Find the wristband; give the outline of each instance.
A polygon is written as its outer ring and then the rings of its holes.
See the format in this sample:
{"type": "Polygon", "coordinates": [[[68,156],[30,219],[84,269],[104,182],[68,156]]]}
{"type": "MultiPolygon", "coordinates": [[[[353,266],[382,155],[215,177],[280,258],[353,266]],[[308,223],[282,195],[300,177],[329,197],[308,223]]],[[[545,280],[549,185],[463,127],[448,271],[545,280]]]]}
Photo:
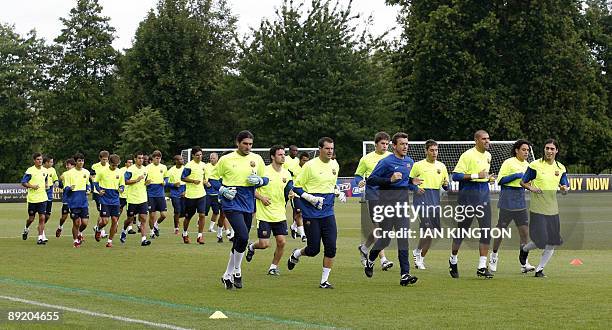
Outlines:
{"type": "Polygon", "coordinates": [[[479,179],[479,174],[471,174],[471,178],[472,180],[479,179]]]}

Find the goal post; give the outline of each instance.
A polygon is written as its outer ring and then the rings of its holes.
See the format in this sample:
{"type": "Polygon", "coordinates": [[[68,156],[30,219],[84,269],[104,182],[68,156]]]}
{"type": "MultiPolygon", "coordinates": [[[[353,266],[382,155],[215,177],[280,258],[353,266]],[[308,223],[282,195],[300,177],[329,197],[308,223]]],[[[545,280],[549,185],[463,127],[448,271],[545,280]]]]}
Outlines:
{"type": "MultiPolygon", "coordinates": [[[[237,148],[202,148],[203,154],[202,160],[205,162],[209,162],[209,157],[211,153],[217,153],[220,158],[225,151],[233,151],[237,148]]],[[[272,162],[269,156],[269,148],[252,148],[251,152],[258,154],[262,157],[266,165],[268,165],[272,162]]],[[[311,159],[318,155],[318,148],[298,148],[299,152],[307,152],[310,156],[311,159]]],[[[181,150],[181,154],[183,158],[185,163],[189,162],[191,159],[191,148],[181,150]]],[[[285,148],[287,155],[289,150],[290,149],[285,148]]]]}

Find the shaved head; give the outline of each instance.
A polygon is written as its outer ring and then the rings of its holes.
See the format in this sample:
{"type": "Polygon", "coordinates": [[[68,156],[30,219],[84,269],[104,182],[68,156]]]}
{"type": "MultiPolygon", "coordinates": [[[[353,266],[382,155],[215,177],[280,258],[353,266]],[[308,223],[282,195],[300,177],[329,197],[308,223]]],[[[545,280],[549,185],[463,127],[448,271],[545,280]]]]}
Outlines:
{"type": "Polygon", "coordinates": [[[490,135],[484,130],[479,130],[474,133],[474,138],[475,140],[484,135],[490,135]]]}

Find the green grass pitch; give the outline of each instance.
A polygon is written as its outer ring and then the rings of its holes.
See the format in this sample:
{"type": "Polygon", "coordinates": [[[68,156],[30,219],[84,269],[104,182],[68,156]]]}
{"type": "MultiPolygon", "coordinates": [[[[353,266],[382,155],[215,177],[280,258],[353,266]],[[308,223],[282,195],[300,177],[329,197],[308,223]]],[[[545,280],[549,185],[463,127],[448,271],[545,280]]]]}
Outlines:
{"type": "MultiPolygon", "coordinates": [[[[500,251],[500,265],[494,279],[486,280],[475,277],[478,258],[476,240],[466,241],[459,255],[460,280],[450,278],[447,268],[450,240],[437,240],[426,260],[428,270],[412,271],[420,280],[412,287],[400,287],[396,252],[389,250],[388,257],[397,264],[389,272],[382,272],[377,261],[373,279],[365,278],[356,248],[360,241],[359,203],[355,200],[335,206],[339,232],[337,257],[330,278],[335,290],[319,290],[322,256],[302,259],[293,272],[286,269],[286,257],[293,248],[302,246],[301,242],[289,239],[280,267],[282,275],[278,278],[265,275],[274,249],[258,250],[251,263],[243,262],[243,290],[224,290],[219,280],[226,266],[230,243],[217,244],[213,233],[206,233],[206,245],[185,244],[171,232],[172,220],[168,218],[162,225],[161,236],[148,247],[140,247],[138,236],[130,235],[126,244],[120,244],[117,234],[112,249],[105,248],[103,242],[94,242],[91,222],[86,232],[86,240],[80,249],[72,248],[68,220],[61,239],[53,237],[62,204],[54,203],[54,213],[46,231],[50,242],[45,246],[36,246],[36,223],[32,224],[29,240],[23,241],[20,236],[26,213],[26,204],[0,204],[0,295],[186,328],[305,328],[309,327],[366,328],[518,328],[609,328],[612,318],[612,194],[594,193],[560,196],[562,225],[566,245],[556,251],[546,270],[548,277],[543,279],[521,274],[518,268],[516,239],[505,241],[500,251]],[[224,312],[229,319],[212,320],[208,317],[216,310],[224,312]],[[573,258],[580,258],[584,264],[579,266],[569,265],[573,258]]],[[[22,323],[6,321],[8,311],[47,311],[53,309],[0,299],[0,328],[16,329],[61,328],[149,328],[149,326],[65,311],[59,322],[22,323]]],[[[539,263],[540,250],[530,254],[531,264],[539,263]]],[[[192,221],[191,235],[193,240],[196,222],[192,221]]],[[[251,230],[251,239],[255,239],[255,230],[251,230]]]]}

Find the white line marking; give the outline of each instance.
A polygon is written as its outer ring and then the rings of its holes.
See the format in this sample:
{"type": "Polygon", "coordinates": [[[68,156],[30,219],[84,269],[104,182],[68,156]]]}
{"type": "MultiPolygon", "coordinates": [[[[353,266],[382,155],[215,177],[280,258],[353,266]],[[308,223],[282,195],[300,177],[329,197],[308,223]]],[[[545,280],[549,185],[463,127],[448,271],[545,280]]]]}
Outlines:
{"type": "Polygon", "coordinates": [[[15,297],[5,296],[0,296],[0,298],[7,300],[33,305],[49,308],[78,313],[98,317],[103,317],[125,322],[136,323],[154,327],[161,328],[179,330],[189,330],[186,328],[184,328],[173,325],[152,322],[124,317],[119,316],[115,316],[110,314],[99,313],[86,310],[62,306],[58,305],[54,305],[41,302],[23,299],[15,297]]]}

